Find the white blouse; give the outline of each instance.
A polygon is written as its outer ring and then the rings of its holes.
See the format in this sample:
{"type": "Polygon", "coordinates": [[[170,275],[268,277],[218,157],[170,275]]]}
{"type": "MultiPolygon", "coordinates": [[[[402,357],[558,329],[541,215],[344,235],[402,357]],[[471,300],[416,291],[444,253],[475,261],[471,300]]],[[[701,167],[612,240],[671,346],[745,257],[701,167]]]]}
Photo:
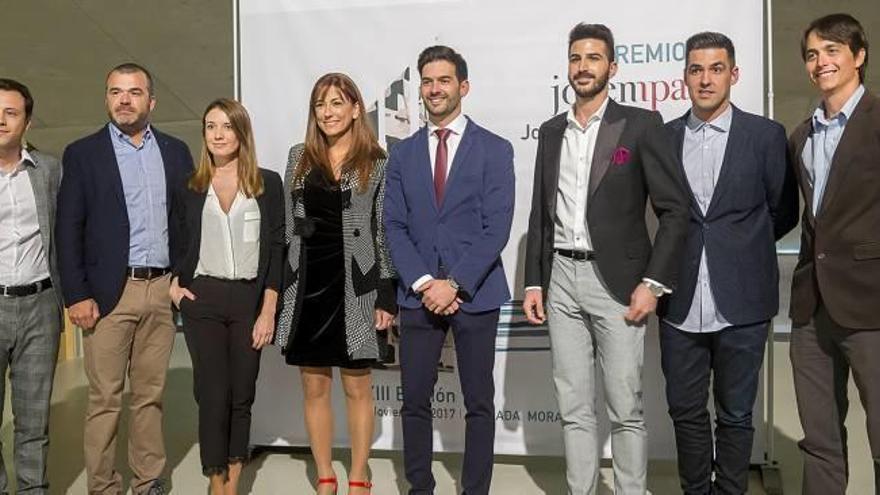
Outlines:
{"type": "Polygon", "coordinates": [[[200,275],[232,280],[249,280],[257,277],[260,242],[260,211],[256,198],[247,198],[241,191],[237,192],[228,214],[223,211],[213,186],[209,186],[202,214],[202,221],[199,260],[195,272],[196,277],[200,275]]]}

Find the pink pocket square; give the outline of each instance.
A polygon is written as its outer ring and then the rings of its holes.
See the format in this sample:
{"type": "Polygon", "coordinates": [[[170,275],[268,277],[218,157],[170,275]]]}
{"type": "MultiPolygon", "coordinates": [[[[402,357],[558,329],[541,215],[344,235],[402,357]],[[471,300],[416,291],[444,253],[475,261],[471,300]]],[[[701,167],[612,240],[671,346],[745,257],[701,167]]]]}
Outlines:
{"type": "Polygon", "coordinates": [[[626,164],[629,160],[631,155],[631,151],[627,148],[622,146],[615,149],[612,155],[612,163],[615,165],[622,165],[626,164]]]}

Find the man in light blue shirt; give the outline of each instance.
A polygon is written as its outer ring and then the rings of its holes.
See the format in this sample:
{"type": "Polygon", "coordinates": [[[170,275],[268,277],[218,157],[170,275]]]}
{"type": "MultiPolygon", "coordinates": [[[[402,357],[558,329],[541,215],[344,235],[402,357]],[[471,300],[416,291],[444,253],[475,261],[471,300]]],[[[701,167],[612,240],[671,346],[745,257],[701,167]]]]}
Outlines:
{"type": "Polygon", "coordinates": [[[790,309],[792,324],[790,351],[797,402],[804,438],[798,443],[804,459],[803,493],[807,495],[843,495],[847,492],[848,477],[847,442],[848,378],[852,375],[867,417],[866,428],[874,470],[874,490],[862,485],[854,490],[859,493],[880,493],[880,366],[876,365],[880,349],[880,312],[876,311],[880,295],[880,109],[880,100],[863,86],[868,62],[868,39],[859,21],[847,14],[833,14],[814,20],[803,33],[801,49],[807,75],[823,99],[810,118],[803,121],[790,136],[789,147],[805,202],[799,258],[793,275],[790,309]]]}
{"type": "Polygon", "coordinates": [[[135,495],[164,493],[162,478],[166,458],[162,432],[162,402],[166,373],[176,330],[172,315],[170,294],[170,268],[182,242],[175,215],[175,191],[184,187],[193,167],[190,152],[183,142],[158,131],[149,122],[155,103],[152,78],[145,68],[130,62],[116,67],[107,75],[105,101],[111,122],[95,133],[68,145],[63,158],[64,172],[58,197],[57,231],[62,290],[71,321],[83,329],[84,365],[89,384],[89,398],[83,431],[88,491],[92,494],[114,494],[123,493],[122,477],[115,465],[116,442],[126,380],[130,385],[128,452],[132,491],[135,495]]]}
{"type": "Polygon", "coordinates": [[[168,221],[164,164],[160,150],[149,123],[144,130],[139,145],[111,122],[108,126],[121,178],[129,220],[129,267],[156,267],[163,268],[170,266],[168,247],[168,221]]]}
{"type": "Polygon", "coordinates": [[[666,125],[678,147],[680,159],[691,195],[690,221],[677,288],[657,313],[662,317],[660,328],[661,362],[666,381],[666,396],[675,431],[680,481],[684,494],[740,494],[748,492],[748,475],[753,437],[752,412],[757,392],[769,322],[778,310],[777,284],[778,272],[774,241],[793,228],[798,220],[797,187],[786,157],[786,141],[783,126],[760,116],[746,113],[731,105],[730,93],[739,76],[733,44],[724,34],[707,32],[694,35],[686,41],[685,81],[692,101],[691,111],[666,125]],[[714,435],[708,405],[710,383],[716,404],[716,424],[714,435]]]}

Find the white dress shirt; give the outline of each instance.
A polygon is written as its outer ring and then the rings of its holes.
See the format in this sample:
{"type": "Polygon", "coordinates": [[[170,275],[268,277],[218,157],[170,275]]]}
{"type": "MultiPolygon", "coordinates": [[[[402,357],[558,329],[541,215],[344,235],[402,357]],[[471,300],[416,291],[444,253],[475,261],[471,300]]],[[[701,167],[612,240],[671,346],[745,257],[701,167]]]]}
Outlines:
{"type": "Polygon", "coordinates": [[[27,285],[49,277],[48,261],[42,241],[34,192],[26,167],[38,166],[27,151],[22,148],[21,159],[15,168],[9,173],[0,172],[0,285],[11,286],[27,285]]]}
{"type": "MultiPolygon", "coordinates": [[[[447,137],[446,141],[447,147],[447,162],[446,167],[447,179],[451,171],[456,152],[468,122],[466,117],[460,113],[457,117],[450,122],[445,128],[451,131],[447,137]]],[[[437,147],[439,139],[435,132],[441,128],[429,121],[427,125],[428,139],[428,149],[432,171],[432,176],[435,168],[437,147]]],[[[411,287],[414,292],[425,283],[433,279],[433,275],[425,274],[417,279],[411,287]]]]}
{"type": "Polygon", "coordinates": [[[556,196],[556,203],[554,237],[554,248],[582,251],[588,251],[592,249],[587,222],[587,202],[592,161],[599,129],[608,104],[607,97],[597,111],[588,119],[586,126],[582,126],[576,118],[574,108],[570,109],[567,116],[567,126],[564,132],[560,157],[558,186],[556,196]]]}
{"type": "Polygon", "coordinates": [[[240,191],[236,194],[228,214],[223,211],[213,186],[209,186],[202,215],[201,237],[199,259],[195,274],[231,280],[248,280],[256,278],[258,269],[260,242],[260,222],[261,216],[258,203],[255,198],[248,198],[240,191]]]}

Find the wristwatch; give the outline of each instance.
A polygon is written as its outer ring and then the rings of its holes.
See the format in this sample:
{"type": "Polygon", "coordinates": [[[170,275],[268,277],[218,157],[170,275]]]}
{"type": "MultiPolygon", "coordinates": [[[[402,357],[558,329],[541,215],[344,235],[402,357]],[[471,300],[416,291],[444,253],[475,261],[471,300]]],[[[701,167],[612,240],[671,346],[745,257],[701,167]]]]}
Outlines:
{"type": "Polygon", "coordinates": [[[460,288],[460,286],[457,281],[453,278],[449,277],[446,279],[450,286],[457,292],[459,292],[460,288]]]}
{"type": "Polygon", "coordinates": [[[642,283],[647,287],[654,297],[660,299],[658,298],[662,297],[665,293],[664,287],[656,283],[649,281],[643,281],[642,283]]]}

